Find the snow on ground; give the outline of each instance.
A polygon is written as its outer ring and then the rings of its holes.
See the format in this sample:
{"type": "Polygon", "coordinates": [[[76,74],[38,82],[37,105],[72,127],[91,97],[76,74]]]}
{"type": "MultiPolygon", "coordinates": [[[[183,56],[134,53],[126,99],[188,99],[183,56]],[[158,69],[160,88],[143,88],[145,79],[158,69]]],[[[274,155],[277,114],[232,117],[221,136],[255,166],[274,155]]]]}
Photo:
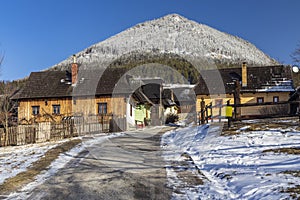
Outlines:
{"type": "MultiPolygon", "coordinates": [[[[162,139],[162,146],[165,150],[163,156],[167,162],[182,160],[182,153],[186,153],[191,156],[197,166],[207,179],[203,185],[195,185],[193,188],[185,184],[178,178],[174,168],[167,168],[169,183],[177,191],[181,191],[173,194],[173,199],[284,199],[289,199],[289,194],[281,193],[282,190],[296,185],[300,185],[300,179],[288,174],[280,173],[287,170],[300,170],[300,157],[296,155],[275,153],[263,153],[263,150],[291,147],[300,148],[300,133],[292,128],[286,129],[275,129],[264,131],[251,131],[246,126],[237,131],[240,134],[228,136],[220,136],[220,127],[212,125],[203,125],[176,129],[176,130],[165,133],[162,139]]],[[[6,179],[26,170],[32,163],[44,155],[47,150],[54,147],[63,141],[53,143],[34,144],[14,147],[0,147],[0,185],[6,179]]],[[[15,199],[16,197],[26,199],[26,195],[34,188],[52,176],[67,163],[86,148],[111,137],[116,137],[121,135],[122,133],[107,135],[102,134],[89,136],[83,138],[83,144],[77,146],[68,152],[61,154],[51,165],[48,171],[43,172],[36,177],[35,181],[27,185],[19,192],[10,195],[8,199],[15,199]]]]}
{"type": "Polygon", "coordinates": [[[1,147],[0,150],[0,184],[1,184],[8,178],[12,177],[21,172],[26,171],[26,170],[32,163],[36,161],[44,155],[49,149],[53,148],[59,144],[66,141],[67,140],[61,140],[63,141],[54,142],[50,142],[34,144],[30,144],[22,146],[17,146],[1,147]]]}
{"type": "Polygon", "coordinates": [[[240,134],[228,136],[220,136],[220,127],[209,125],[203,125],[203,126],[183,128],[168,132],[163,135],[162,142],[162,146],[165,150],[164,155],[165,160],[170,163],[182,159],[181,155],[185,152],[191,156],[196,165],[207,178],[202,185],[195,186],[195,188],[185,187],[172,168],[167,168],[168,178],[171,186],[180,192],[173,193],[173,199],[289,199],[289,194],[280,192],[284,189],[300,184],[300,179],[288,174],[279,173],[288,170],[300,170],[300,159],[299,155],[286,154],[269,152],[264,154],[262,150],[292,147],[300,148],[300,133],[292,129],[285,130],[251,131],[244,127],[237,131],[240,134]]]}
{"type": "MultiPolygon", "coordinates": [[[[0,147],[0,184],[4,182],[5,179],[12,177],[25,170],[34,162],[44,155],[49,149],[53,148],[61,143],[65,142],[69,139],[56,142],[51,142],[12,147],[0,147]]],[[[51,163],[48,170],[43,172],[36,177],[35,180],[24,187],[20,191],[10,194],[6,199],[26,199],[31,190],[41,184],[56,173],[60,169],[64,167],[68,162],[88,147],[105,140],[109,138],[116,137],[122,135],[122,133],[119,133],[107,135],[102,133],[103,134],[92,135],[85,137],[80,137],[83,141],[83,143],[78,145],[69,151],[61,154],[56,160],[51,163]]]]}

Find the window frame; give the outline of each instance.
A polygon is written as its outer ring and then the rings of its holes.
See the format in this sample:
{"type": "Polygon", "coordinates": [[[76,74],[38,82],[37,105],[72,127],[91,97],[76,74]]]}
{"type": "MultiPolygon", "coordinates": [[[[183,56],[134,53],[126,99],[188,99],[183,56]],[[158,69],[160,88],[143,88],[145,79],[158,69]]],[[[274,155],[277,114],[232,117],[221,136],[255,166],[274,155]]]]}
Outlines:
{"type": "Polygon", "coordinates": [[[60,104],[54,104],[56,105],[52,105],[52,110],[53,112],[52,113],[56,115],[59,115],[60,113],[61,108],[60,110],[60,104]],[[57,113],[57,111],[58,111],[58,112],[57,113]]]}
{"type": "Polygon", "coordinates": [[[34,115],[35,116],[40,114],[40,106],[32,106],[32,115],[34,115]]]}
{"type": "Polygon", "coordinates": [[[264,97],[257,97],[257,103],[260,104],[264,103],[264,97]],[[261,102],[260,103],[260,101],[261,101],[261,102]]]}
{"type": "Polygon", "coordinates": [[[278,103],[279,101],[279,96],[273,96],[273,101],[274,103],[278,103]]]}
{"type": "Polygon", "coordinates": [[[98,105],[98,115],[103,115],[107,114],[107,102],[101,102],[97,103],[98,105]]]}

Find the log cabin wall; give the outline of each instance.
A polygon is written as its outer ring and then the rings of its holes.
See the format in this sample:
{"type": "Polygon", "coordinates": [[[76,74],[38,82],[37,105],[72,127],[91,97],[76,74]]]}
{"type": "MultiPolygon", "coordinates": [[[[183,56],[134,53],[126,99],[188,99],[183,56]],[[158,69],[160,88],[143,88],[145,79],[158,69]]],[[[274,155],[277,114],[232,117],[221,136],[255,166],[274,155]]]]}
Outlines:
{"type": "Polygon", "coordinates": [[[119,117],[125,117],[126,115],[126,98],[122,96],[118,97],[104,96],[99,96],[97,97],[81,97],[73,98],[72,106],[72,110],[74,115],[81,115],[86,117],[86,116],[102,114],[97,112],[99,112],[99,104],[106,104],[105,113],[101,113],[104,114],[112,115],[119,117]]]}
{"type": "Polygon", "coordinates": [[[19,123],[32,123],[33,118],[36,122],[47,121],[52,121],[59,122],[63,116],[71,116],[72,114],[72,99],[70,98],[50,98],[48,99],[27,99],[19,100],[18,115],[19,123]],[[34,106],[39,107],[39,113],[34,115],[33,111],[33,107],[36,107],[34,106]],[[59,113],[54,114],[54,106],[59,106],[59,113]]]}
{"type": "Polygon", "coordinates": [[[80,116],[84,116],[93,115],[97,114],[95,112],[96,107],[95,98],[89,97],[79,97],[77,98],[73,98],[72,107],[72,108],[73,115],[80,116]]]}
{"type": "Polygon", "coordinates": [[[112,97],[106,96],[102,96],[100,97],[96,97],[96,103],[95,101],[96,108],[96,112],[98,115],[98,107],[99,103],[107,103],[107,112],[108,114],[112,114],[116,117],[117,117],[121,118],[126,117],[126,108],[127,102],[126,97],[122,96],[116,96],[112,97]]]}
{"type": "Polygon", "coordinates": [[[121,118],[126,117],[126,98],[122,96],[116,97],[104,96],[93,98],[90,97],[70,98],[62,98],[40,99],[31,99],[19,100],[18,115],[19,122],[24,124],[27,123],[38,122],[50,121],[57,122],[61,121],[62,117],[69,116],[82,116],[86,117],[90,115],[97,115],[98,111],[99,103],[105,103],[107,109],[105,114],[112,114],[116,117],[121,118]],[[53,106],[59,106],[60,114],[54,113],[53,106]],[[33,107],[39,107],[39,113],[34,115],[33,111],[33,107]]]}

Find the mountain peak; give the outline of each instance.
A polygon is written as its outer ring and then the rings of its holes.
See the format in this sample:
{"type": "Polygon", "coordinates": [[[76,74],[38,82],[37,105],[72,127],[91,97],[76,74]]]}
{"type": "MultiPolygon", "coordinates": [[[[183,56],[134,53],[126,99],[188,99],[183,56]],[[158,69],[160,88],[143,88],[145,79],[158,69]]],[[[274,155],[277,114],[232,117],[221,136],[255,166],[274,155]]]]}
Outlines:
{"type": "Polygon", "coordinates": [[[176,13],[172,13],[174,14],[169,14],[165,16],[164,15],[161,19],[171,20],[179,22],[182,21],[186,20],[184,21],[188,20],[188,19],[176,13]]]}
{"type": "MultiPolygon", "coordinates": [[[[91,67],[92,63],[98,63],[94,66],[105,66],[124,55],[129,55],[133,52],[139,52],[141,55],[143,52],[167,53],[171,53],[183,57],[188,56],[196,58],[201,58],[213,60],[217,63],[230,64],[239,64],[244,61],[254,65],[273,65],[278,63],[249,42],[235,36],[222,32],[210,27],[188,19],[178,14],[174,13],[156,19],[140,23],[122,32],[103,41],[91,46],[84,50],[76,54],[77,61],[91,67]]],[[[64,69],[72,60],[71,55],[68,59],[54,66],[56,69],[64,69]]]]}

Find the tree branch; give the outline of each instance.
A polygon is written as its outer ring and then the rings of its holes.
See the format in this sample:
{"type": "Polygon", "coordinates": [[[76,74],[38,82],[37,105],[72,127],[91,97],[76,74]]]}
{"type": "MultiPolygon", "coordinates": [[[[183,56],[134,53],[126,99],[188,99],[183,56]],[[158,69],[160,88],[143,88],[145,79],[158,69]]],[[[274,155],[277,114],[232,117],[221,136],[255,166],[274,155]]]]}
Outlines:
{"type": "Polygon", "coordinates": [[[292,52],[291,57],[295,63],[300,63],[300,42],[297,46],[297,47],[293,53],[292,52]]]}

